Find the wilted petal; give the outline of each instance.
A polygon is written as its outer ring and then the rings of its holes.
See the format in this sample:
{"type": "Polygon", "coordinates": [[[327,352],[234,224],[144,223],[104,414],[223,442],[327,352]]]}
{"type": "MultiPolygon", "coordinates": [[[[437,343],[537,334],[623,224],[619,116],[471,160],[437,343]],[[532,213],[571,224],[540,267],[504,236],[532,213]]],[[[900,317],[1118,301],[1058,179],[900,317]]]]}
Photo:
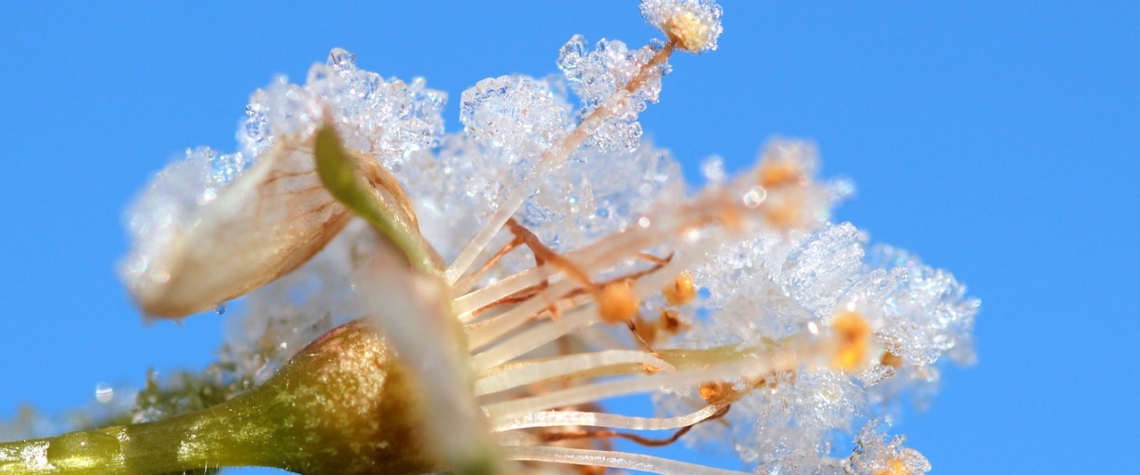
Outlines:
{"type": "Polygon", "coordinates": [[[350,213],[323,188],[315,169],[311,138],[284,137],[212,201],[200,206],[186,227],[167,229],[160,247],[146,241],[150,236],[140,232],[123,275],[134,299],[147,315],[162,317],[178,317],[214,308],[220,303],[240,296],[276,279],[307,261],[341,230],[351,217],[350,213]]]}

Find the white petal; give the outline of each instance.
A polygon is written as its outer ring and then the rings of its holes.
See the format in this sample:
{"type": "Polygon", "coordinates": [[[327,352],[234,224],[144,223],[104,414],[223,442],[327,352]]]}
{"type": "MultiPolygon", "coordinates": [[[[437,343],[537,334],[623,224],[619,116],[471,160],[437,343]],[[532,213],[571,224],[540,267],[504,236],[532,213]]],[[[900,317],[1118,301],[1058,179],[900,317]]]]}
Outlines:
{"type": "Polygon", "coordinates": [[[220,303],[242,295],[272,281],[302,264],[321,249],[343,228],[352,215],[322,187],[315,168],[310,140],[283,138],[214,200],[201,207],[195,223],[180,231],[167,247],[151,254],[139,256],[144,271],[127,275],[129,289],[141,309],[150,316],[177,317],[214,308],[220,303]]]}
{"type": "Polygon", "coordinates": [[[501,462],[488,431],[484,415],[473,396],[473,376],[462,326],[452,313],[450,290],[441,276],[415,271],[402,251],[384,237],[379,236],[357,269],[355,286],[371,314],[370,319],[395,347],[397,353],[422,385],[427,433],[453,472],[462,474],[485,473],[500,473],[501,462]]]}

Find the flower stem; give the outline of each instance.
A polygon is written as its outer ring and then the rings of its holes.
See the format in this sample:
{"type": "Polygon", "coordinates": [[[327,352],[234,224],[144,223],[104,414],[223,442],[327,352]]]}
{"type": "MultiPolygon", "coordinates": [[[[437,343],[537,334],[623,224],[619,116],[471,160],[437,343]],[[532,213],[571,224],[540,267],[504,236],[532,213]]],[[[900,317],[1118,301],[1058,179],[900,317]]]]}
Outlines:
{"type": "Polygon", "coordinates": [[[0,475],[160,474],[194,469],[233,466],[264,466],[284,469],[305,475],[426,473],[444,469],[428,448],[420,431],[420,407],[404,369],[396,362],[383,340],[359,321],[334,329],[310,345],[260,387],[209,409],[148,423],[65,434],[57,437],[0,444],[0,475]]]}

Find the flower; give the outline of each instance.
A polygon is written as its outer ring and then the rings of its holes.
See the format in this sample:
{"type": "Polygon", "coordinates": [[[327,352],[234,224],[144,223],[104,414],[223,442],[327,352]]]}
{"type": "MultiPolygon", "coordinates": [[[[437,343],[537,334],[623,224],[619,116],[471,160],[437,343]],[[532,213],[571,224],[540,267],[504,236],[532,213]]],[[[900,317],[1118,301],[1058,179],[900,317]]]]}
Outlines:
{"type": "MultiPolygon", "coordinates": [[[[599,41],[591,51],[577,35],[558,54],[563,78],[508,76],[481,81],[460,96],[463,133],[444,136],[440,111],[446,96],[418,79],[408,83],[360,70],[350,53],[336,48],[326,63],[313,66],[303,87],[281,78],[252,96],[240,137],[244,150],[228,156],[200,148],[162,172],[136,203],[128,219],[135,240],[122,274],[142,311],[157,317],[182,317],[243,296],[244,315],[223,353],[232,377],[265,383],[226,406],[307,394],[326,405],[302,416],[329,434],[351,435],[335,443],[298,436],[290,457],[265,448],[256,461],[312,473],[448,469],[465,475],[511,471],[577,472],[580,466],[634,469],[662,473],[726,473],[718,469],[612,448],[610,440],[621,437],[649,447],[687,440],[730,443],[749,464],[773,473],[810,473],[846,466],[905,473],[925,470],[908,451],[861,449],[847,456],[832,449],[835,436],[899,390],[884,381],[918,381],[897,374],[924,374],[946,352],[968,359],[971,327],[977,304],[950,275],[924,267],[904,254],[884,247],[865,260],[865,236],[849,223],[829,224],[831,205],[850,193],[848,183],[819,181],[814,146],[797,140],[773,139],[752,170],[730,180],[714,175],[703,190],[689,191],[670,155],[641,140],[640,112],[657,100],[672,52],[715,50],[721,9],[711,1],[644,0],[641,13],[666,34],[667,41],[632,50],[620,41],[599,41]],[[661,410],[656,418],[610,413],[601,406],[608,398],[653,392],[661,410]],[[328,388],[357,377],[399,375],[406,383],[353,385],[354,397],[327,395],[328,388]],[[396,400],[408,403],[374,410],[337,410],[370,400],[396,400]],[[357,429],[394,421],[404,439],[357,429]],[[321,332],[324,336],[293,358],[295,351],[321,332]],[[407,451],[385,455],[393,442],[407,451]],[[631,431],[667,433],[654,439],[631,431]],[[364,322],[328,329],[362,316],[364,322]],[[567,88],[581,100],[571,106],[567,88]]],[[[270,423],[296,416],[283,409],[270,423]]]]}

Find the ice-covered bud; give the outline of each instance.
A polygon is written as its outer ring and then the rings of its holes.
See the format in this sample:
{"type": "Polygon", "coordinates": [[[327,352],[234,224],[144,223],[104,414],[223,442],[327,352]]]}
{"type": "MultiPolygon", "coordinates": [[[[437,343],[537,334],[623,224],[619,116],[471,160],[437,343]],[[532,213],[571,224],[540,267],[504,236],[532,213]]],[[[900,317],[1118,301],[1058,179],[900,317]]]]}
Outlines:
{"type": "Polygon", "coordinates": [[[642,0],[640,10],[646,21],[663,31],[671,41],[675,42],[678,48],[694,53],[699,53],[716,49],[716,41],[723,30],[720,20],[722,13],[721,7],[714,0],[642,0]]]}

